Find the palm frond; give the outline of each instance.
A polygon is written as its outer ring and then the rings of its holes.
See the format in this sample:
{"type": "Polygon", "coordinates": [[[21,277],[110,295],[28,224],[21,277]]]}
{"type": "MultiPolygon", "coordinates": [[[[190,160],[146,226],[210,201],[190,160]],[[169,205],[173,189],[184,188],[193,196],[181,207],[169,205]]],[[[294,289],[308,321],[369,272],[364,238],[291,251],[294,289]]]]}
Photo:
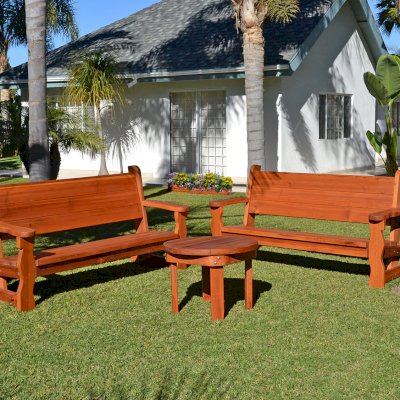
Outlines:
{"type": "Polygon", "coordinates": [[[267,15],[272,21],[277,22],[284,23],[288,23],[294,19],[298,13],[300,9],[298,0],[266,0],[265,3],[266,3],[267,15]]]}

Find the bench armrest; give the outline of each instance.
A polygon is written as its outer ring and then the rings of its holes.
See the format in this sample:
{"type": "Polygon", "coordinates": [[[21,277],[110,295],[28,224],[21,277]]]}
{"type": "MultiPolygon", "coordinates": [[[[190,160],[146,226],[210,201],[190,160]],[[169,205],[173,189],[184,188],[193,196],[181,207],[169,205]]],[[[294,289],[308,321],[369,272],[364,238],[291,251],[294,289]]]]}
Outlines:
{"type": "Polygon", "coordinates": [[[235,204],[244,203],[245,203],[249,200],[248,199],[247,197],[241,197],[237,198],[233,198],[220,200],[215,200],[210,202],[209,205],[212,208],[217,208],[235,204]]]}
{"type": "Polygon", "coordinates": [[[224,206],[227,206],[235,204],[245,203],[249,202],[247,197],[239,197],[237,198],[232,198],[228,199],[211,201],[209,204],[212,217],[211,226],[211,231],[213,236],[221,236],[222,232],[223,222],[223,218],[224,206]]]}
{"type": "Polygon", "coordinates": [[[146,207],[152,207],[174,212],[189,212],[189,207],[185,205],[182,205],[170,202],[154,200],[144,200],[142,204],[146,207]]]}
{"type": "Polygon", "coordinates": [[[168,211],[174,212],[175,228],[174,232],[179,235],[180,238],[185,238],[187,235],[187,230],[186,221],[187,215],[189,211],[189,207],[185,205],[176,204],[176,203],[154,200],[144,200],[142,203],[144,207],[150,207],[162,209],[168,211]]]}
{"type": "Polygon", "coordinates": [[[371,213],[369,216],[369,221],[373,223],[375,223],[392,219],[400,217],[400,208],[392,208],[390,209],[384,210],[379,212],[371,213]]]}
{"type": "Polygon", "coordinates": [[[7,234],[16,237],[27,238],[34,237],[35,235],[35,230],[34,230],[30,228],[22,227],[4,222],[0,221],[0,233],[7,234]]]}

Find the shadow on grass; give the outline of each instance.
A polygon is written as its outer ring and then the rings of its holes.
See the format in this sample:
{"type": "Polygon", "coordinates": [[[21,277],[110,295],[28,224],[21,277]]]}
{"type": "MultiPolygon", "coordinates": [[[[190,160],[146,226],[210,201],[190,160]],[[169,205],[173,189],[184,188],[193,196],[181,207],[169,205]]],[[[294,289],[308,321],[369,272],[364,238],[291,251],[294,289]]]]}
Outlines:
{"type": "Polygon", "coordinates": [[[146,188],[157,189],[154,193],[146,194],[145,198],[148,199],[164,195],[165,194],[170,193],[170,189],[169,191],[168,187],[155,185],[157,186],[152,185],[148,184],[150,185],[146,185],[146,188]]]}
{"type": "MultiPolygon", "coordinates": [[[[229,312],[237,302],[244,301],[244,279],[234,278],[224,278],[225,310],[225,315],[228,315],[229,312]]],[[[184,297],[179,304],[179,309],[184,308],[194,296],[202,297],[202,280],[189,286],[184,297]]],[[[262,293],[266,292],[271,290],[272,286],[270,283],[258,280],[253,280],[253,305],[255,305],[262,293]]]]}
{"type": "MultiPolygon", "coordinates": [[[[145,273],[153,271],[166,265],[161,266],[157,262],[153,265],[148,258],[144,258],[136,263],[128,261],[121,264],[104,266],[99,268],[87,270],[82,270],[64,275],[56,274],[47,276],[42,280],[36,281],[35,285],[34,292],[39,298],[36,303],[39,304],[58,294],[81,289],[91,287],[98,284],[114,281],[135,275],[139,275],[145,273]]],[[[9,285],[10,290],[17,290],[18,280],[9,285]]]]}
{"type": "Polygon", "coordinates": [[[116,384],[110,397],[108,393],[99,394],[99,391],[94,389],[89,391],[87,398],[93,400],[105,400],[111,398],[121,400],[135,399],[136,400],[173,400],[185,398],[202,399],[227,399],[236,398],[233,394],[232,383],[228,380],[221,382],[217,379],[215,372],[204,371],[200,372],[185,371],[181,372],[160,369],[159,374],[161,378],[157,388],[152,387],[152,383],[148,382],[149,376],[144,375],[137,381],[139,382],[133,393],[129,389],[125,389],[116,384]]]}
{"type": "Polygon", "coordinates": [[[257,260],[271,262],[279,264],[292,265],[308,268],[321,270],[342,272],[351,274],[362,275],[369,275],[370,271],[368,264],[360,264],[349,262],[333,259],[308,257],[307,255],[296,255],[284,253],[278,253],[268,250],[259,250],[257,253],[257,260]]]}

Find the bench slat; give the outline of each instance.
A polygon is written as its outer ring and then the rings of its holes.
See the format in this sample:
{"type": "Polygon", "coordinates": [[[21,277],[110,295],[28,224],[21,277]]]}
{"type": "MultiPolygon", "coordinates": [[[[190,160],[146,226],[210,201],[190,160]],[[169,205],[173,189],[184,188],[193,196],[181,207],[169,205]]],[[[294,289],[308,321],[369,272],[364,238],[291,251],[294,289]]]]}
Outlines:
{"type": "Polygon", "coordinates": [[[295,204],[280,202],[265,201],[261,203],[251,202],[249,209],[250,213],[280,216],[307,218],[325,220],[330,220],[346,222],[351,222],[368,223],[368,219],[369,211],[362,208],[344,208],[335,207],[334,203],[330,207],[311,204],[311,205],[299,203],[295,204]]]}
{"type": "Polygon", "coordinates": [[[322,191],[294,189],[270,188],[267,190],[261,191],[253,190],[251,197],[252,202],[275,201],[280,202],[313,204],[331,206],[366,208],[373,210],[378,208],[380,210],[392,207],[393,193],[384,195],[367,193],[349,193],[339,192],[333,193],[326,190],[322,191]]]}
{"type": "Polygon", "coordinates": [[[317,233],[286,230],[272,228],[250,227],[242,225],[236,225],[234,226],[224,226],[221,230],[225,233],[233,233],[254,236],[269,237],[274,238],[294,240],[315,243],[326,243],[330,244],[350,246],[350,247],[367,248],[368,244],[368,238],[358,238],[346,236],[341,236],[317,233]]]}
{"type": "Polygon", "coordinates": [[[102,193],[118,193],[124,190],[137,193],[136,180],[134,174],[117,174],[113,175],[59,180],[54,181],[21,183],[16,185],[0,185],[0,197],[3,205],[12,206],[18,204],[26,204],[27,199],[33,202],[40,202],[46,199],[61,199],[74,195],[98,195],[102,193]]]}
{"type": "Polygon", "coordinates": [[[42,267],[46,265],[59,263],[72,260],[76,260],[93,257],[93,255],[100,255],[127,249],[131,249],[137,247],[145,246],[170,240],[178,237],[178,235],[171,231],[148,231],[150,232],[138,233],[105,239],[84,243],[62,247],[50,249],[38,252],[35,255],[37,267],[42,267]]]}
{"type": "Polygon", "coordinates": [[[332,193],[341,192],[360,193],[393,194],[393,178],[389,177],[364,176],[342,175],[318,174],[296,173],[275,172],[263,171],[257,172],[253,174],[252,191],[256,190],[257,186],[263,189],[267,189],[271,187],[276,187],[298,189],[304,189],[306,190],[311,188],[323,191],[329,189],[332,193]]]}

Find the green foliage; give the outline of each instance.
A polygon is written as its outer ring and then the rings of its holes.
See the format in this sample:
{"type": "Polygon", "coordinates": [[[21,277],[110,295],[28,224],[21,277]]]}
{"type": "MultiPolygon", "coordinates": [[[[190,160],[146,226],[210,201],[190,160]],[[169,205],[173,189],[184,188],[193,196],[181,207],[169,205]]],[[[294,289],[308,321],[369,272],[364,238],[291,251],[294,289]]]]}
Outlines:
{"type": "Polygon", "coordinates": [[[15,93],[11,93],[10,100],[0,102],[0,157],[13,156],[17,154],[19,147],[27,134],[28,123],[27,118],[27,109],[23,107],[19,96],[15,95],[15,93]]]}
{"type": "Polygon", "coordinates": [[[73,66],[69,73],[69,82],[66,93],[69,102],[78,104],[83,103],[87,106],[92,106],[99,109],[101,100],[110,101],[115,101],[123,103],[121,95],[123,89],[121,81],[118,76],[118,67],[116,59],[112,55],[108,54],[93,53],[84,57],[83,61],[73,66]]]}
{"type": "Polygon", "coordinates": [[[377,21],[382,30],[385,34],[390,35],[394,28],[399,29],[400,25],[400,17],[399,4],[398,0],[377,0],[376,7],[378,12],[378,16],[377,21]]]}
{"type": "Polygon", "coordinates": [[[94,157],[102,151],[105,147],[103,141],[95,134],[94,129],[93,121],[86,115],[83,116],[84,120],[82,120],[82,116],[78,116],[67,111],[66,106],[57,107],[51,104],[48,108],[48,124],[50,144],[54,143],[58,145],[60,150],[67,153],[71,150],[76,150],[84,154],[94,157]],[[82,129],[82,124],[85,128],[84,132],[82,129]]]}
{"type": "Polygon", "coordinates": [[[393,55],[382,55],[378,60],[376,70],[376,75],[369,72],[364,73],[364,81],[368,90],[382,108],[385,114],[386,132],[374,132],[368,131],[366,135],[372,147],[381,157],[384,162],[386,171],[389,176],[393,176],[398,169],[397,160],[397,131],[393,127],[391,111],[392,105],[400,95],[400,57],[393,55]],[[382,153],[383,146],[385,145],[386,159],[383,158],[382,153]]]}
{"type": "MultiPolygon", "coordinates": [[[[0,42],[0,50],[7,52],[9,46],[17,46],[26,43],[25,0],[0,0],[0,31],[2,39],[0,42]]],[[[52,37],[60,34],[75,40],[78,36],[78,29],[74,12],[74,1],[70,0],[49,0],[47,10],[47,22],[48,20],[47,30],[48,47],[52,48],[52,37]]]]}
{"type": "Polygon", "coordinates": [[[205,174],[196,174],[178,173],[174,172],[168,175],[168,186],[175,186],[191,190],[197,189],[198,190],[214,190],[218,192],[225,191],[231,191],[233,185],[233,181],[230,177],[226,177],[215,173],[209,172],[205,174]]]}

